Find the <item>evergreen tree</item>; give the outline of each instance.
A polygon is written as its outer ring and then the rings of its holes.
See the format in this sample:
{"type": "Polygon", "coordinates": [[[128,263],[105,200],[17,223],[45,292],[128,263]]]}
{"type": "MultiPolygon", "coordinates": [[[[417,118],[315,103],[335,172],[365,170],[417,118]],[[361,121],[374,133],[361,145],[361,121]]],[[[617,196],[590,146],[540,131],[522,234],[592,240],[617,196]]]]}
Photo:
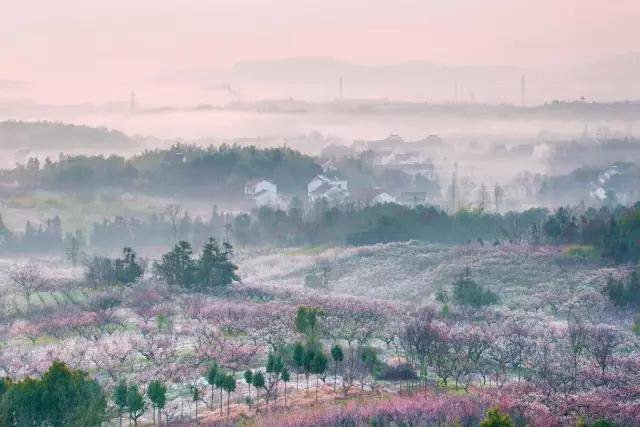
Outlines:
{"type": "Polygon", "coordinates": [[[147,394],[153,406],[153,421],[155,425],[156,419],[156,409],[158,412],[158,418],[160,422],[161,420],[160,411],[165,407],[166,403],[166,386],[161,382],[156,380],[150,383],[147,389],[147,394]]]}
{"type": "Polygon", "coordinates": [[[127,284],[134,283],[143,274],[143,270],[139,263],[136,260],[136,253],[131,247],[124,247],[122,253],[122,258],[116,259],[114,263],[115,269],[116,280],[123,284],[127,284]]]}
{"type": "Polygon", "coordinates": [[[216,385],[216,380],[219,370],[219,368],[216,362],[213,362],[207,369],[206,379],[208,383],[211,387],[211,402],[210,407],[213,411],[214,388],[216,385]]]}
{"type": "Polygon", "coordinates": [[[215,378],[214,379],[215,386],[220,390],[220,414],[222,417],[223,413],[223,391],[225,383],[226,378],[226,374],[223,372],[219,370],[216,374],[215,378]]]}
{"type": "Polygon", "coordinates": [[[340,345],[339,344],[335,344],[331,349],[331,355],[334,362],[334,378],[333,391],[335,392],[336,388],[337,376],[338,364],[342,362],[344,358],[344,354],[342,349],[340,345]]]}
{"type": "Polygon", "coordinates": [[[299,382],[298,380],[300,371],[302,370],[304,365],[305,351],[304,345],[300,342],[296,342],[293,349],[293,356],[292,360],[294,367],[296,371],[296,391],[298,388],[299,382]]]}
{"type": "Polygon", "coordinates": [[[323,374],[326,370],[328,365],[328,361],[324,353],[320,350],[316,350],[312,359],[311,360],[310,369],[312,373],[316,374],[316,384],[315,399],[317,402],[318,394],[319,380],[319,376],[323,374]]]}
{"type": "Polygon", "coordinates": [[[207,289],[227,285],[240,279],[235,272],[238,267],[229,260],[233,252],[232,246],[228,242],[224,242],[221,249],[215,238],[209,238],[204,245],[200,256],[197,262],[197,275],[198,285],[202,288],[207,289]]]}
{"type": "Polygon", "coordinates": [[[227,375],[225,378],[223,386],[225,391],[227,392],[227,418],[229,418],[230,412],[230,394],[236,390],[236,380],[234,376],[232,375],[227,375]]]}
{"type": "Polygon", "coordinates": [[[249,369],[244,372],[244,378],[246,383],[247,383],[248,388],[248,392],[249,400],[251,397],[251,393],[250,395],[252,380],[253,374],[251,370],[250,371],[249,369]]]}
{"type": "Polygon", "coordinates": [[[120,382],[116,387],[113,394],[113,399],[118,409],[120,423],[120,427],[122,424],[122,415],[127,405],[127,386],[125,382],[120,382]]]}
{"type": "Polygon", "coordinates": [[[195,403],[195,422],[197,426],[199,422],[198,419],[198,402],[200,399],[200,391],[196,385],[192,385],[190,390],[191,392],[192,401],[195,403]]]}
{"type": "Polygon", "coordinates": [[[287,384],[290,380],[290,375],[288,370],[285,366],[282,370],[281,374],[281,378],[284,384],[284,399],[285,409],[287,405],[287,384]]]}
{"type": "Polygon", "coordinates": [[[155,263],[156,274],[169,285],[175,285],[187,288],[191,288],[196,281],[197,277],[196,263],[192,258],[193,251],[190,244],[185,241],[180,241],[171,251],[163,255],[160,261],[155,263]]]}
{"type": "Polygon", "coordinates": [[[107,405],[106,397],[97,382],[88,378],[86,373],[78,370],[72,371],[64,363],[54,362],[40,379],[27,378],[15,383],[9,380],[3,380],[2,385],[3,392],[0,396],[0,424],[14,426],[68,426],[90,426],[99,425],[107,419],[106,409],[107,405]]]}
{"type": "Polygon", "coordinates": [[[258,401],[259,397],[259,390],[264,387],[265,383],[265,379],[264,376],[261,371],[256,371],[253,375],[252,382],[256,390],[257,396],[256,401],[258,401]]]}
{"type": "Polygon", "coordinates": [[[132,385],[128,387],[126,397],[126,404],[129,415],[130,420],[134,421],[134,426],[137,426],[138,419],[145,413],[146,407],[143,394],[142,396],[137,385],[132,385]]]}

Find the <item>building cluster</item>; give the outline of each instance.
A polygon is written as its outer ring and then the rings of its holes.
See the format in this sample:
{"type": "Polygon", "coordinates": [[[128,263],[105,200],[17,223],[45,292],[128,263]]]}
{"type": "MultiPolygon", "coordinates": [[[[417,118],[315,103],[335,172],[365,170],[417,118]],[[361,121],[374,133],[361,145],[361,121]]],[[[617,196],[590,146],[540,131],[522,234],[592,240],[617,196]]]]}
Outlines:
{"type": "MultiPolygon", "coordinates": [[[[378,170],[398,170],[412,177],[415,182],[402,191],[396,188],[393,192],[377,187],[352,189],[346,179],[339,175],[336,158],[329,158],[321,163],[323,173],[316,176],[307,184],[307,203],[311,205],[323,200],[331,205],[350,203],[365,206],[388,203],[397,203],[413,206],[428,203],[428,191],[415,191],[415,187],[421,189],[418,180],[436,181],[434,162],[424,154],[427,148],[436,152],[444,146],[442,140],[434,134],[420,141],[404,141],[399,135],[391,135],[381,140],[367,141],[357,141],[353,143],[360,153],[359,157],[366,165],[378,170]]],[[[246,183],[244,187],[244,195],[253,201],[254,206],[284,206],[282,199],[278,194],[276,184],[264,179],[256,179],[246,183]]]]}

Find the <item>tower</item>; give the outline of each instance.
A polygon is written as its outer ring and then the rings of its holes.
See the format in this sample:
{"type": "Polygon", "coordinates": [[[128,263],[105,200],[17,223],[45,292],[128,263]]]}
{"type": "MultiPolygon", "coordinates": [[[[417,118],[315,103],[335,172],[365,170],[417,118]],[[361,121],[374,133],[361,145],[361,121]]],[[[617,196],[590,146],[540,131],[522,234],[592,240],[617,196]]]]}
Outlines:
{"type": "Polygon", "coordinates": [[[452,200],[451,212],[456,214],[456,187],[457,183],[458,165],[457,160],[454,164],[454,170],[452,174],[451,194],[452,200]]]}
{"type": "Polygon", "coordinates": [[[135,91],[132,90],[130,94],[130,103],[129,101],[130,114],[134,114],[136,110],[136,98],[135,91]]]}

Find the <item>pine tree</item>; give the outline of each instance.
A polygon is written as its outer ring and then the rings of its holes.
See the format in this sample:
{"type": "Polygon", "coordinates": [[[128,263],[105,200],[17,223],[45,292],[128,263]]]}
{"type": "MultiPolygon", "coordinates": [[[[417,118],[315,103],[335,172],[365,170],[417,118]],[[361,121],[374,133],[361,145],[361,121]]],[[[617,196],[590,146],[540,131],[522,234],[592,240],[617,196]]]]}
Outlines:
{"type": "Polygon", "coordinates": [[[160,410],[164,408],[166,404],[166,386],[159,381],[152,381],[149,385],[147,389],[147,394],[152,403],[153,407],[153,421],[155,425],[156,419],[156,409],[158,412],[158,418],[161,422],[160,410]]]}
{"type": "Polygon", "coordinates": [[[225,242],[221,249],[218,243],[214,238],[209,238],[207,242],[203,245],[202,251],[197,263],[197,275],[198,283],[201,288],[211,288],[221,286],[225,286],[240,279],[235,272],[238,267],[229,260],[233,252],[232,247],[229,243],[225,242]]]}
{"type": "Polygon", "coordinates": [[[114,391],[113,396],[114,402],[118,408],[119,415],[120,421],[120,426],[122,426],[122,415],[127,405],[127,385],[123,382],[119,382],[114,391]]]}
{"type": "Polygon", "coordinates": [[[336,344],[332,347],[331,351],[331,355],[334,362],[334,379],[333,390],[335,393],[336,389],[338,364],[342,362],[344,358],[344,354],[342,349],[340,345],[336,344]]]}
{"type": "Polygon", "coordinates": [[[146,409],[143,395],[141,394],[137,385],[132,385],[128,387],[126,397],[126,404],[130,419],[134,422],[134,426],[137,426],[138,419],[144,414],[146,409]]]}
{"type": "Polygon", "coordinates": [[[287,405],[287,384],[290,380],[290,375],[288,369],[284,367],[281,373],[281,378],[284,384],[284,399],[285,409],[287,405]]]}
{"type": "Polygon", "coordinates": [[[207,371],[206,379],[208,383],[211,387],[211,403],[210,407],[212,411],[213,410],[214,402],[213,403],[214,395],[214,388],[216,385],[216,380],[219,370],[217,363],[213,362],[209,367],[207,371]]]}
{"type": "Polygon", "coordinates": [[[250,393],[251,387],[253,374],[251,370],[250,371],[249,369],[244,372],[244,377],[246,384],[247,382],[248,390],[248,394],[249,400],[251,397],[250,393]]]}
{"type": "Polygon", "coordinates": [[[233,375],[229,375],[225,377],[224,386],[224,388],[227,393],[227,419],[229,418],[230,414],[230,394],[236,390],[236,380],[234,376],[233,375]]]}

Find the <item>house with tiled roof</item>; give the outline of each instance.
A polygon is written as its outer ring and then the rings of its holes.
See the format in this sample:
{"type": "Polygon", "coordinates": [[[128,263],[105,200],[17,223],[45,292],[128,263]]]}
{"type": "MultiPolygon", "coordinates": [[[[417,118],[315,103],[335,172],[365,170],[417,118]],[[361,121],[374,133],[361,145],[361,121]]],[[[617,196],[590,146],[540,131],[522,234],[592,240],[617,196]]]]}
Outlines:
{"type": "Polygon", "coordinates": [[[278,199],[277,187],[276,184],[264,179],[254,179],[246,182],[244,185],[244,193],[248,198],[252,199],[257,207],[276,204],[278,199]]]}

